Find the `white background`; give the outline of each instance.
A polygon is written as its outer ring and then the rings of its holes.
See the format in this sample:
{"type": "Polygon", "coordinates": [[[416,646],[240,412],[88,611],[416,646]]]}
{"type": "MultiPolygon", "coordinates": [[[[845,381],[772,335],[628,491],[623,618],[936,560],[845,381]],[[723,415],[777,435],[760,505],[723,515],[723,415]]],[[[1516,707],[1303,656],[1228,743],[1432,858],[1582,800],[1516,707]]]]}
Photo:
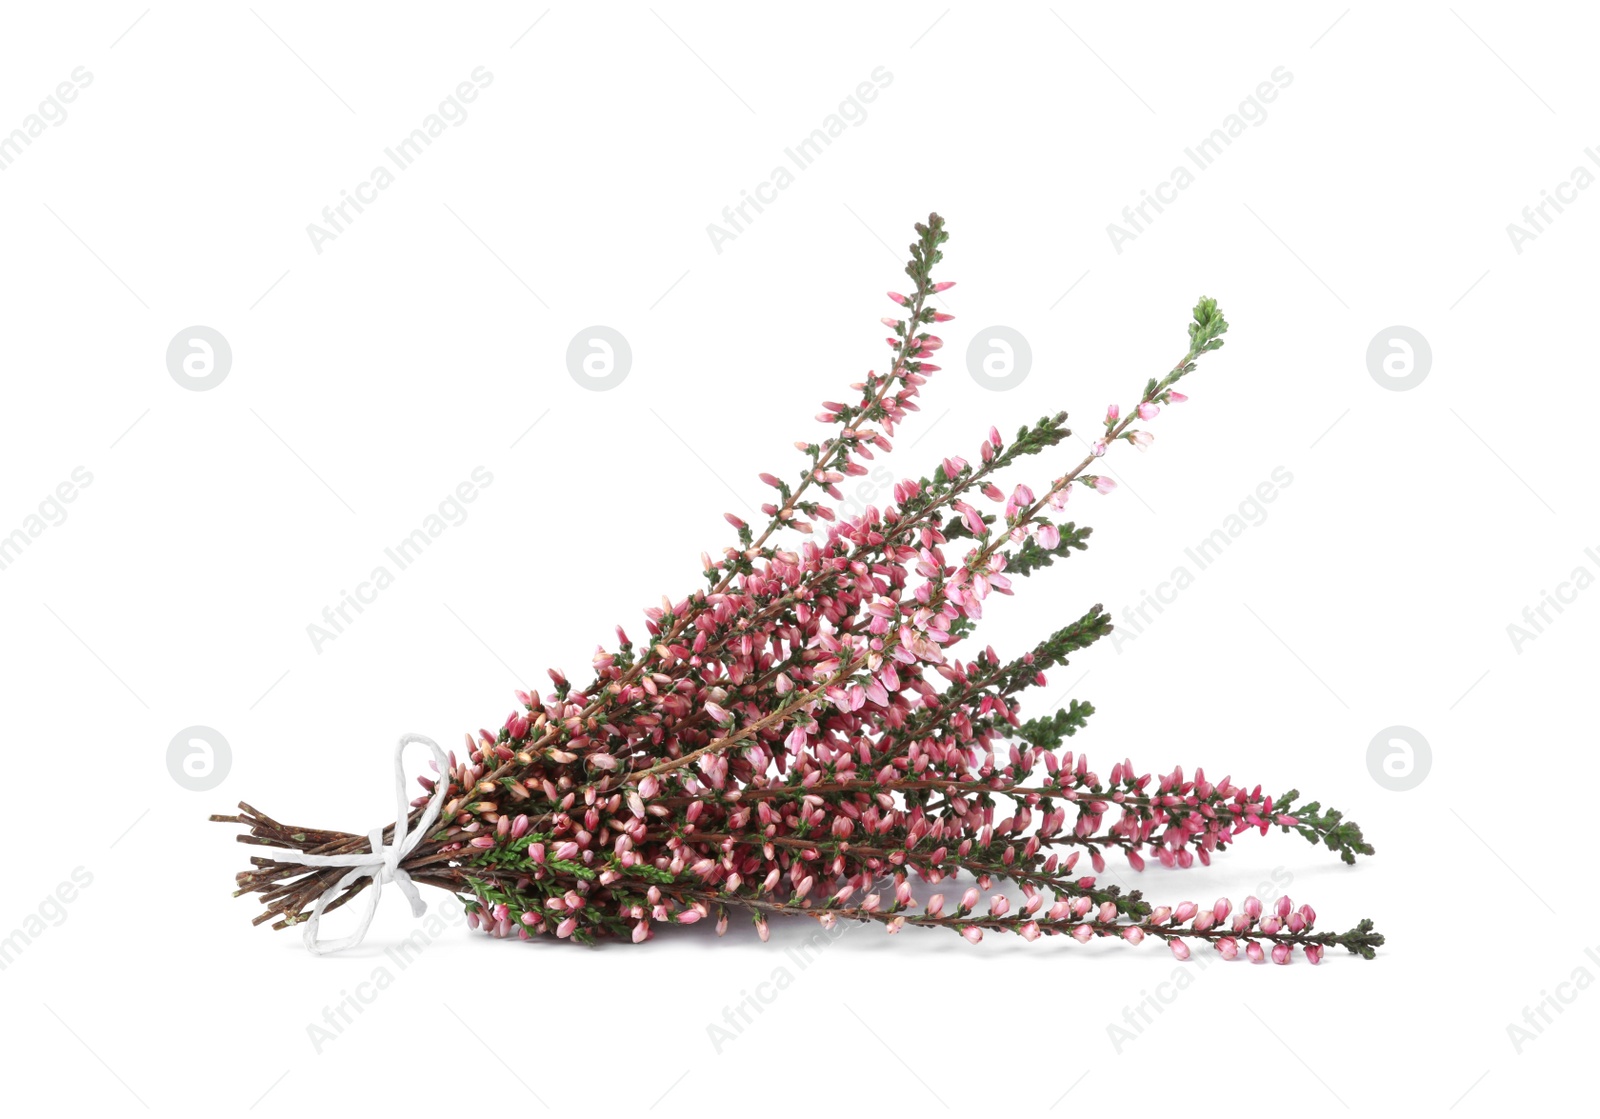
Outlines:
{"type": "Polygon", "coordinates": [[[18,127],[80,65],[93,81],[0,175],[5,397],[0,419],[0,533],[16,529],[80,465],[94,481],[0,574],[9,812],[0,935],[41,912],[57,918],[0,973],[0,1059],[11,1094],[120,1113],[333,1113],[359,1098],[367,1108],[717,1111],[883,1105],[916,1109],[1290,1106],[1311,1115],[1394,1107],[1481,1114],[1554,1104],[1576,1091],[1600,1007],[1590,986],[1518,1053],[1506,1028],[1581,967],[1600,976],[1587,788],[1597,776],[1590,705],[1600,593],[1584,593],[1520,647],[1506,630],[1600,546],[1592,484],[1594,246],[1600,191],[1586,191],[1518,254],[1505,227],[1572,175],[1596,133],[1590,15],[1576,6],[1304,5],[500,5],[458,10],[269,3],[11,8],[4,17],[0,131],[18,127]],[[698,554],[731,538],[720,514],[760,504],[759,470],[793,473],[815,409],[884,356],[881,327],[915,221],[935,207],[948,218],[946,359],[891,461],[898,477],[1063,407],[1085,428],[1172,364],[1196,295],[1217,296],[1234,328],[1144,453],[1115,451],[1116,494],[1073,498],[1094,545],[990,609],[983,636],[1013,652],[1101,600],[1121,616],[1281,465],[1293,484],[1141,634],[1078,656],[1032,703],[1037,714],[1068,690],[1101,709],[1077,744],[1104,768],[1121,756],[1303,791],[1359,819],[1379,853],[1354,869],[1290,836],[1250,837],[1207,869],[1113,873],[1158,901],[1239,897],[1275,880],[1338,929],[1371,915],[1390,939],[1375,963],[1331,955],[1325,967],[1190,966],[1181,991],[1165,949],[852,931],[803,972],[781,950],[805,930],[666,935],[643,947],[495,944],[453,928],[402,973],[382,953],[413,926],[392,890],[361,950],[317,960],[228,894],[248,852],[205,816],[244,798],[286,821],[362,831],[391,819],[389,751],[411,729],[451,742],[509,711],[512,691],[563,665],[576,678],[617,621],[642,634],[641,607],[698,586],[698,554]],[[319,254],[306,231],[480,65],[494,76],[469,111],[319,254]],[[306,630],[481,465],[493,485],[337,639],[316,649],[306,630]],[[1269,110],[1120,254],[1105,231],[1280,66],[1293,76],[1269,110]],[[893,81],[777,200],[718,252],[706,231],[879,66],[893,81]],[[967,373],[968,340],[997,323],[1027,336],[1034,365],[1020,388],[994,393],[967,373]],[[634,360],[620,387],[596,393],[568,375],[567,344],[594,323],[623,332],[634,360]],[[217,389],[188,392],[167,371],[168,342],[194,324],[222,332],[234,359],[217,389]],[[193,724],[226,736],[232,767],[218,788],[193,793],[168,776],[168,742],[193,724]],[[1397,324],[1429,339],[1433,366],[1418,388],[1391,392],[1368,373],[1368,343],[1397,324]],[[1368,772],[1372,736],[1400,724],[1431,744],[1432,767],[1410,792],[1387,789],[1368,772]],[[796,980],[718,1052],[706,1027],[785,965],[796,980]],[[306,1028],[385,966],[395,979],[319,1054],[306,1028]],[[1145,997],[1171,1000],[1138,1038],[1114,1043],[1107,1027],[1145,997]],[[58,912],[44,900],[80,866],[93,882],[58,912]]]}

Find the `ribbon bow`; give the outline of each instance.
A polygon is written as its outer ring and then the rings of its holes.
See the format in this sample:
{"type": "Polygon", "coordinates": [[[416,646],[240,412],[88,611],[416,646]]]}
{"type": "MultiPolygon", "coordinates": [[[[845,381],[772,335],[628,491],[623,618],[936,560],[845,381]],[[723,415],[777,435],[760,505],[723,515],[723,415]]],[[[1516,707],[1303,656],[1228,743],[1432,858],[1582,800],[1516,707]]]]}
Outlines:
{"type": "Polygon", "coordinates": [[[340,855],[288,854],[274,856],[280,861],[310,866],[350,867],[349,871],[316,899],[304,935],[306,947],[314,955],[330,954],[355,946],[363,940],[373,919],[383,884],[394,881],[409,900],[414,918],[422,916],[427,908],[409,874],[399,864],[419,844],[439,817],[449,785],[447,757],[433,740],[420,734],[406,734],[399,739],[395,754],[396,808],[395,843],[384,847],[381,828],[368,832],[371,853],[340,855]],[[320,941],[317,936],[323,910],[328,903],[364,876],[372,879],[366,909],[354,933],[332,941],[320,941]],[[405,747],[412,743],[422,743],[430,749],[440,775],[433,794],[415,828],[408,830],[409,804],[403,758],[405,747]]]}

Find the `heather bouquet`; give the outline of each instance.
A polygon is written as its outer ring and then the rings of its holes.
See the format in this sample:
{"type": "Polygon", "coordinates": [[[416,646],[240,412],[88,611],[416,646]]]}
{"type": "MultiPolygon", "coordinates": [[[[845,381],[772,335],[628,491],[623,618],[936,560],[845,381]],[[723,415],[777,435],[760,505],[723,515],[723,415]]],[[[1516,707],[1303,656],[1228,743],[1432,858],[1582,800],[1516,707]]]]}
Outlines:
{"type": "Polygon", "coordinates": [[[524,692],[498,728],[468,736],[462,753],[440,753],[414,802],[402,792],[396,824],[366,836],[283,825],[248,805],[221,820],[246,826],[240,841],[267,849],[237,878],[238,893],[260,895],[273,928],[306,924],[308,945],[329,949],[315,934],[320,916],[362,894],[394,880],[416,901],[416,884],[440,887],[463,900],[470,925],[496,938],[648,941],[665,926],[748,919],[764,940],[775,917],[945,929],[975,943],[990,934],[1164,942],[1180,960],[1207,943],[1227,959],[1318,962],[1334,947],[1371,959],[1383,939],[1366,919],[1344,931],[1323,931],[1311,905],[1243,899],[1159,904],[1099,880],[1108,857],[1188,869],[1253,832],[1290,831],[1353,862],[1373,849],[1338,811],[1180,766],[1156,776],[1123,759],[1094,770],[1083,752],[1066,748],[1094,714],[1087,702],[1023,718],[1021,696],[1113,629],[1099,604],[1062,624],[1031,649],[1005,657],[973,639],[988,603],[1017,592],[1028,576],[1087,547],[1090,530],[1065,517],[1074,494],[1110,493],[1115,483],[1092,469],[1119,444],[1150,447],[1157,415],[1187,399],[1179,390],[1203,356],[1221,348],[1228,323],[1212,298],[1198,301],[1179,361],[1097,424],[1090,454],[1069,469],[1049,465],[1070,433],[1065,413],[1044,417],[1007,439],[991,427],[970,457],[948,456],[925,477],[898,481],[887,506],[842,519],[831,505],[909,420],[942,346],[932,296],[953,285],[933,278],[948,233],[932,214],[910,247],[907,293],[891,293],[890,360],[817,413],[824,435],[795,443],[802,465],[792,476],[761,475],[773,492],[758,526],[727,514],[737,542],[702,558],[705,586],[646,610],[643,641],[618,628],[614,647],[597,649],[584,685],[552,669],[548,689],[524,692]]]}

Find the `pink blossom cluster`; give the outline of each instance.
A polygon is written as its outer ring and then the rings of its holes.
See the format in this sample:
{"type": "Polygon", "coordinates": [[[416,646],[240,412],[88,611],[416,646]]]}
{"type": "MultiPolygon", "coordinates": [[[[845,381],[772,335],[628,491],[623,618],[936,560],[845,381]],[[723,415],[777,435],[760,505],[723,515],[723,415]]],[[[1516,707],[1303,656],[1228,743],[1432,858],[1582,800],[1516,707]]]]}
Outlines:
{"type": "Polygon", "coordinates": [[[549,693],[525,692],[499,729],[468,737],[465,756],[450,756],[442,823],[403,864],[413,877],[464,895],[473,924],[498,937],[649,940],[661,926],[713,921],[721,933],[735,910],[747,914],[764,940],[773,915],[946,928],[976,943],[985,933],[1165,941],[1184,959],[1193,940],[1210,942],[1224,957],[1287,962],[1296,946],[1314,963],[1334,944],[1368,957],[1382,940],[1367,922],[1343,934],[1313,930],[1314,911],[1283,901],[1265,918],[1260,903],[1159,906],[1097,879],[1111,850],[1139,870],[1151,856],[1170,868],[1204,864],[1247,831],[1278,828],[1337,851],[1347,861],[1372,850],[1340,814],[1179,769],[1156,779],[1122,759],[1103,778],[1062,742],[1082,730],[1094,708],[1083,703],[1024,721],[1019,696],[1112,629],[1098,604],[1010,660],[972,640],[992,595],[1012,596],[1023,579],[1085,547],[1089,531],[1061,518],[1075,485],[1110,493],[1113,480],[1087,471],[1117,441],[1150,447],[1149,431],[1134,428],[1185,397],[1172,387],[1220,342],[1227,323],[1211,299],[1196,306],[1184,357],[1143,391],[1125,420],[1113,405],[1088,457],[1039,485],[1005,477],[1069,437],[1065,414],[1044,418],[1008,440],[991,427],[969,458],[946,457],[930,477],[897,481],[889,504],[848,518],[835,509],[844,480],[864,473],[914,411],[943,342],[925,327],[951,319],[929,302],[952,284],[931,279],[947,233],[933,214],[911,247],[911,293],[889,293],[904,315],[885,319],[894,360],[817,413],[829,437],[795,444],[806,464],[793,481],[763,473],[774,494],[760,531],[729,513],[738,543],[702,560],[707,587],[645,611],[646,640],[637,646],[619,626],[616,645],[592,656],[592,681],[579,690],[557,669],[549,693]],[[961,894],[928,891],[971,880],[961,894]]]}

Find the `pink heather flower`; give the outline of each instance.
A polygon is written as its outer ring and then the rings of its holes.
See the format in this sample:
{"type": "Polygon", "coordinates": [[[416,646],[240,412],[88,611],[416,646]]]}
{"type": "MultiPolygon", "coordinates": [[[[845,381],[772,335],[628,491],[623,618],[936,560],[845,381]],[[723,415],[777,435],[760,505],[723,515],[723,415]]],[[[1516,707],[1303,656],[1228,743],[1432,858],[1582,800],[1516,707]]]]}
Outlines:
{"type": "Polygon", "coordinates": [[[940,312],[935,312],[933,316],[934,321],[940,323],[953,320],[955,316],[951,314],[940,312]]]}
{"type": "MultiPolygon", "coordinates": [[[[406,869],[466,897],[474,927],[489,937],[651,940],[654,927],[706,923],[722,935],[742,910],[767,942],[773,914],[810,917],[828,929],[845,920],[874,920],[892,934],[908,923],[948,927],[976,944],[986,932],[1165,942],[1179,960],[1208,940],[1224,958],[1283,961],[1315,916],[1285,899],[1152,908],[1149,918],[1129,921],[1095,882],[1116,847],[1137,871],[1147,858],[1173,868],[1205,863],[1250,830],[1298,824],[1257,787],[1207,779],[1203,771],[1139,772],[1128,759],[1100,759],[992,734],[1035,714],[996,674],[1044,685],[1050,659],[976,646],[969,631],[991,594],[1020,593],[1018,549],[1059,551],[1068,531],[1030,513],[1064,508],[1074,483],[1108,493],[1115,483],[1066,449],[1037,492],[979,469],[1010,457],[998,428],[982,429],[981,463],[945,458],[936,488],[908,480],[856,487],[914,418],[945,341],[925,329],[953,317],[921,306],[933,283],[914,267],[916,289],[889,297],[917,314],[884,318],[895,366],[867,373],[819,406],[828,434],[797,443],[804,469],[758,475],[773,492],[749,521],[734,513],[699,563],[707,582],[643,610],[646,632],[637,647],[618,626],[615,645],[595,649],[581,681],[550,670],[556,693],[517,692],[514,712],[435,765],[423,789],[443,802],[438,824],[421,840],[406,869]],[[913,876],[940,890],[919,909],[913,876]],[[1081,850],[1052,854],[1051,843],[1071,839],[1081,850]]],[[[1098,456],[1116,436],[1147,447],[1151,435],[1133,428],[1183,396],[1165,391],[1124,420],[1114,404],[1101,431],[1085,433],[1098,456]]],[[[571,537],[574,549],[608,548],[654,560],[636,525],[625,520],[571,537]]],[[[563,588],[584,601],[604,598],[603,571],[591,563],[563,588]]],[[[283,891],[286,868],[253,872],[251,892],[283,891]]],[[[765,429],[772,419],[758,402],[747,407],[746,425],[765,429]]],[[[681,486],[667,514],[686,515],[681,486]]],[[[1322,945],[1302,945],[1310,962],[1323,958],[1322,945]]],[[[938,243],[938,218],[921,242],[938,243]]],[[[618,495],[589,495],[596,508],[618,495]]]]}
{"type": "Polygon", "coordinates": [[[1155,440],[1153,433],[1144,430],[1140,430],[1132,433],[1130,437],[1133,444],[1142,451],[1147,449],[1152,445],[1155,440]]]}
{"type": "Polygon", "coordinates": [[[934,284],[931,290],[935,293],[943,292],[956,285],[954,281],[945,281],[934,284]]]}
{"type": "Polygon", "coordinates": [[[1176,404],[1186,402],[1189,398],[1184,394],[1175,390],[1167,393],[1169,402],[1176,404]]]}
{"type": "Polygon", "coordinates": [[[1094,457],[1101,457],[1105,455],[1107,451],[1107,444],[1103,439],[1094,443],[1091,448],[1091,455],[1094,457]]]}
{"type": "Polygon", "coordinates": [[[1274,946],[1271,952],[1272,961],[1276,964],[1281,965],[1289,964],[1291,957],[1291,945],[1284,943],[1279,943],[1274,946]]]}

